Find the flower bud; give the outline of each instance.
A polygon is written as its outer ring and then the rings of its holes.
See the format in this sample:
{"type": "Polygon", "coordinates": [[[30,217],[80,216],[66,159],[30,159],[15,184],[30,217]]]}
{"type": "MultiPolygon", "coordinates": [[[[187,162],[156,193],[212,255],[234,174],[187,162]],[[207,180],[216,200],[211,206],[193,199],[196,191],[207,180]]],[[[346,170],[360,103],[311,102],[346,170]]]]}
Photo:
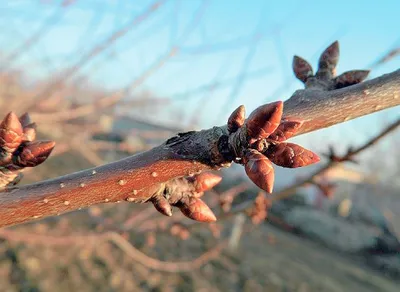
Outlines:
{"type": "Polygon", "coordinates": [[[52,141],[38,141],[25,145],[24,147],[15,160],[15,164],[22,167],[34,167],[44,162],[48,158],[52,151],[56,143],[52,141]]]}
{"type": "Polygon", "coordinates": [[[25,113],[19,117],[19,120],[22,126],[22,127],[26,127],[28,125],[32,123],[30,116],[27,112],[25,113]]]}
{"type": "Polygon", "coordinates": [[[246,153],[245,158],[245,170],[248,177],[259,187],[269,193],[272,193],[274,181],[274,170],[271,163],[267,157],[255,150],[251,150],[246,153]]]}
{"type": "Polygon", "coordinates": [[[317,74],[318,76],[318,73],[325,72],[329,73],[329,77],[331,77],[335,75],[336,67],[338,63],[339,59],[339,45],[338,41],[336,41],[333,43],[327,48],[325,50],[321,55],[319,61],[319,68],[317,74]]]}
{"type": "Polygon", "coordinates": [[[203,192],[207,191],[211,189],[219,183],[221,182],[222,178],[221,176],[209,172],[205,172],[195,176],[193,179],[194,180],[193,184],[196,192],[203,192]]]}
{"type": "Polygon", "coordinates": [[[292,65],[293,71],[296,77],[297,78],[304,83],[306,83],[307,79],[312,76],[313,76],[313,70],[311,65],[304,59],[298,56],[294,56],[292,65]]]}
{"type": "Polygon", "coordinates": [[[162,196],[157,196],[159,197],[154,197],[151,201],[158,212],[159,212],[164,215],[169,217],[172,216],[172,210],[171,206],[167,200],[162,196]]]}
{"type": "Polygon", "coordinates": [[[276,130],[280,123],[283,110],[283,102],[281,101],[268,104],[259,107],[252,112],[246,122],[247,132],[252,141],[251,142],[262,139],[266,138],[276,130]]]}
{"type": "Polygon", "coordinates": [[[272,146],[264,153],[274,164],[284,167],[291,168],[296,168],[306,166],[320,161],[319,156],[313,152],[293,143],[280,143],[272,146]]]}
{"type": "Polygon", "coordinates": [[[345,87],[360,83],[368,77],[370,71],[368,70],[354,70],[352,71],[348,71],[344,73],[343,73],[334,79],[335,87],[335,89],[339,89],[345,87]]]}
{"type": "Polygon", "coordinates": [[[31,142],[35,140],[36,136],[36,123],[32,123],[25,126],[24,126],[23,130],[23,134],[22,141],[25,142],[31,142]]]}
{"type": "Polygon", "coordinates": [[[268,138],[269,139],[280,142],[284,141],[290,138],[299,130],[303,123],[303,120],[291,119],[290,120],[286,120],[281,123],[278,127],[268,138]]]}
{"type": "Polygon", "coordinates": [[[227,126],[230,133],[236,132],[240,127],[242,127],[245,121],[245,109],[244,105],[240,105],[235,111],[233,111],[228,120],[227,126]]]}
{"type": "Polygon", "coordinates": [[[3,120],[0,126],[0,147],[4,149],[5,151],[10,153],[14,152],[16,148],[20,145],[22,139],[23,129],[21,124],[17,116],[11,111],[3,120]]]}
{"type": "Polygon", "coordinates": [[[217,220],[214,214],[210,208],[201,199],[194,197],[190,197],[185,199],[181,200],[178,206],[182,213],[187,217],[193,220],[203,222],[213,222],[217,220]]]}

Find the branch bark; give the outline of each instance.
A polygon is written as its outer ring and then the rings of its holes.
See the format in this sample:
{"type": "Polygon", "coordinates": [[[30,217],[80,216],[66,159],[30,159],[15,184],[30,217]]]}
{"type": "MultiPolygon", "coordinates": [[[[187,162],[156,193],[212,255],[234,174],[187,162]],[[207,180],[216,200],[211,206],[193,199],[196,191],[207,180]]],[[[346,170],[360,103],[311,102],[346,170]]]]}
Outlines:
{"type": "MultiPolygon", "coordinates": [[[[100,203],[127,200],[131,202],[144,202],[150,199],[153,192],[161,184],[177,177],[188,176],[207,170],[216,170],[230,165],[231,161],[223,155],[224,149],[219,144],[221,137],[229,135],[226,125],[201,131],[183,133],[169,139],[161,145],[150,150],[113,163],[25,186],[9,188],[0,194],[0,227],[21,223],[42,217],[55,215],[100,203]]],[[[302,134],[327,127],[395,106],[400,105],[400,69],[394,72],[366,82],[340,89],[329,91],[318,88],[310,88],[296,91],[291,98],[284,103],[284,117],[299,118],[305,121],[297,134],[302,134]]]]}
{"type": "Polygon", "coordinates": [[[301,117],[305,122],[297,134],[301,134],[313,131],[351,120],[365,115],[396,106],[400,104],[400,69],[393,72],[374,79],[345,88],[330,91],[326,91],[315,89],[297,90],[289,100],[285,102],[285,116],[301,117]]]}

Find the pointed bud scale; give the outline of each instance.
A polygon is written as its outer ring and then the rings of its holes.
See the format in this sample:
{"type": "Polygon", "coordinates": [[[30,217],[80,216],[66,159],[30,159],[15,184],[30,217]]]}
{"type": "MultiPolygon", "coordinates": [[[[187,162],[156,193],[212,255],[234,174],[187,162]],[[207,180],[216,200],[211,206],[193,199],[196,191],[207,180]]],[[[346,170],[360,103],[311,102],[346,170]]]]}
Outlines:
{"type": "Polygon", "coordinates": [[[299,119],[288,119],[284,121],[278,126],[278,128],[267,138],[269,139],[280,142],[284,141],[292,137],[299,130],[303,123],[303,121],[299,119]]]}
{"type": "Polygon", "coordinates": [[[275,164],[283,167],[290,168],[296,168],[306,166],[320,161],[319,156],[311,151],[304,148],[296,144],[292,143],[282,143],[275,145],[271,146],[264,154],[275,164]]]}
{"type": "Polygon", "coordinates": [[[187,217],[193,220],[203,222],[214,222],[217,220],[216,217],[210,208],[201,199],[193,197],[189,197],[188,199],[182,200],[178,206],[182,213],[187,217]]]}
{"type": "Polygon", "coordinates": [[[235,111],[233,111],[228,120],[227,126],[230,133],[234,133],[235,132],[241,127],[242,127],[245,121],[245,109],[244,105],[240,105],[235,111]]]}
{"type": "Polygon", "coordinates": [[[27,112],[25,113],[21,116],[19,118],[20,124],[21,122],[22,127],[26,127],[28,125],[32,123],[30,116],[27,112]]]}
{"type": "Polygon", "coordinates": [[[335,88],[338,89],[356,84],[360,83],[368,77],[370,71],[368,70],[352,70],[354,71],[349,71],[344,73],[340,75],[334,79],[335,84],[335,88]]]}
{"type": "Polygon", "coordinates": [[[36,123],[32,123],[27,125],[23,128],[23,134],[22,141],[27,142],[31,142],[35,140],[36,136],[36,123]]]}
{"type": "Polygon", "coordinates": [[[56,143],[52,141],[37,141],[39,142],[34,142],[26,145],[22,150],[17,157],[14,162],[17,166],[24,167],[34,167],[42,163],[48,158],[52,151],[56,143]]]}
{"type": "Polygon", "coordinates": [[[319,67],[318,71],[328,71],[333,77],[335,74],[335,70],[338,63],[339,57],[339,45],[338,41],[336,41],[330,45],[321,55],[319,61],[319,67]]]}
{"type": "Polygon", "coordinates": [[[160,196],[152,199],[151,201],[158,212],[159,212],[164,215],[169,217],[172,216],[172,210],[171,206],[167,200],[164,197],[160,196]]]}
{"type": "Polygon", "coordinates": [[[221,176],[208,172],[206,172],[195,176],[193,179],[193,184],[195,188],[195,191],[200,193],[211,189],[215,186],[221,182],[222,178],[221,176]]]}
{"type": "Polygon", "coordinates": [[[22,126],[17,116],[11,111],[4,119],[0,125],[0,147],[4,149],[5,151],[9,152],[13,152],[20,145],[23,131],[22,126]]]}
{"type": "Polygon", "coordinates": [[[281,120],[283,109],[283,102],[281,101],[268,104],[259,107],[252,112],[246,122],[247,132],[252,141],[253,142],[257,140],[263,139],[268,137],[272,133],[276,130],[281,120]]]}
{"type": "Polygon", "coordinates": [[[296,77],[297,78],[304,83],[306,83],[307,79],[312,76],[313,76],[313,70],[311,65],[304,59],[298,56],[294,56],[293,59],[292,65],[293,71],[296,77]]]}
{"type": "Polygon", "coordinates": [[[272,165],[268,158],[262,154],[255,150],[251,150],[246,153],[245,158],[245,170],[248,177],[259,187],[268,193],[272,193],[273,189],[274,179],[274,170],[272,165]]]}

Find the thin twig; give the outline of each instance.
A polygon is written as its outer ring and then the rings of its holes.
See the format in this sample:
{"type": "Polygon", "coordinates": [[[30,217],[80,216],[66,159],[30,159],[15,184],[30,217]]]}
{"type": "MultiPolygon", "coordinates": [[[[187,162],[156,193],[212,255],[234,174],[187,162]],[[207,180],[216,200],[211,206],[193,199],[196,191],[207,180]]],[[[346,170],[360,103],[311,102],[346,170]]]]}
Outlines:
{"type": "Polygon", "coordinates": [[[88,245],[97,245],[102,241],[109,241],[113,243],[129,257],[146,267],[155,270],[173,273],[194,271],[208,262],[219,257],[221,252],[226,246],[226,241],[223,241],[193,260],[177,262],[167,261],[161,261],[148,256],[136,248],[122,236],[115,232],[107,232],[103,234],[81,235],[57,236],[34,234],[5,229],[0,229],[0,237],[15,242],[22,242],[28,244],[33,244],[53,246],[88,245]]]}

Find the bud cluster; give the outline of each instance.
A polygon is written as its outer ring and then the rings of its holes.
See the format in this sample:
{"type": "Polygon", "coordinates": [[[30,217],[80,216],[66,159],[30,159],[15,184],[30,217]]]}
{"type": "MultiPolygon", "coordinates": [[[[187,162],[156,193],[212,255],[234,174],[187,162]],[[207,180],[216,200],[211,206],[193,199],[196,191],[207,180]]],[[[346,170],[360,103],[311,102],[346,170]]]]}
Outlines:
{"type": "MultiPolygon", "coordinates": [[[[254,110],[246,120],[245,109],[243,105],[239,106],[230,116],[227,123],[228,135],[222,136],[219,142],[219,152],[227,160],[231,160],[244,165],[247,176],[260,188],[268,193],[272,193],[275,175],[273,165],[289,168],[303,167],[318,162],[320,159],[318,155],[294,143],[285,142],[290,138],[301,128],[303,121],[297,118],[289,117],[282,118],[283,110],[283,102],[279,101],[261,106],[254,110]]],[[[185,216],[194,220],[205,222],[212,222],[216,220],[215,216],[211,210],[200,198],[206,190],[210,189],[221,181],[220,177],[209,173],[205,173],[196,176],[174,179],[162,185],[152,196],[151,201],[159,212],[167,216],[172,216],[172,206],[178,207],[185,216]]],[[[293,61],[293,70],[296,77],[305,84],[305,88],[318,88],[324,90],[334,90],[360,83],[368,76],[369,71],[363,70],[355,70],[346,72],[336,77],[336,69],[339,59],[339,42],[334,42],[320,56],[317,72],[314,74],[312,66],[305,60],[295,55],[293,61]]],[[[253,217],[256,222],[265,219],[268,202],[265,197],[260,195],[256,199],[253,217]]],[[[319,185],[320,190],[328,197],[332,195],[335,186],[319,185]]],[[[229,210],[231,201],[226,201],[224,206],[229,210]]]]}
{"type": "Polygon", "coordinates": [[[212,222],[216,221],[216,217],[212,211],[200,197],[203,196],[204,192],[211,189],[221,181],[221,177],[212,173],[203,173],[190,177],[185,177],[174,179],[163,184],[160,187],[152,196],[150,200],[158,211],[165,216],[172,216],[172,206],[179,208],[183,215],[193,220],[204,222],[212,222]]]}
{"type": "Polygon", "coordinates": [[[304,83],[306,88],[317,87],[327,90],[332,90],[347,87],[361,82],[368,77],[369,70],[353,70],[345,72],[338,76],[336,76],[336,69],[339,59],[339,44],[336,40],[321,54],[318,65],[318,69],[315,75],[314,75],[312,66],[304,59],[298,56],[294,56],[292,65],[295,76],[304,83]]]}
{"type": "Polygon", "coordinates": [[[27,167],[34,167],[44,162],[49,156],[56,144],[52,141],[35,141],[36,135],[36,124],[32,122],[28,114],[26,113],[19,118],[14,112],[9,112],[0,124],[0,187],[4,188],[10,185],[14,185],[18,183],[22,177],[22,171],[27,167]]]}
{"type": "Polygon", "coordinates": [[[317,154],[296,144],[284,142],[291,137],[299,130],[303,123],[300,119],[288,118],[282,119],[283,107],[283,102],[279,101],[261,106],[252,112],[246,121],[245,118],[245,110],[244,106],[238,107],[231,115],[228,120],[228,126],[230,146],[232,147],[231,151],[235,161],[244,165],[247,176],[259,187],[268,193],[272,193],[274,181],[274,170],[272,163],[282,167],[291,168],[301,167],[315,163],[320,160],[317,154]]]}

